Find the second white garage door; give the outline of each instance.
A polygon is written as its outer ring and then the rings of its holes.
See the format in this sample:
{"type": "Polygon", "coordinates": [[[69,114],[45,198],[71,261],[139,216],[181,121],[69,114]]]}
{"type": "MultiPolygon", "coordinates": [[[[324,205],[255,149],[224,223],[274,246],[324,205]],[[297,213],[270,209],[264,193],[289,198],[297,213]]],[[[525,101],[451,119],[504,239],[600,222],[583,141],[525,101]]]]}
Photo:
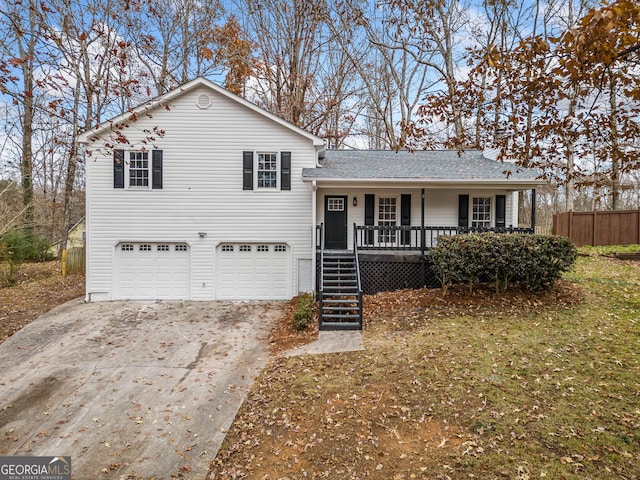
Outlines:
{"type": "Polygon", "coordinates": [[[218,246],[216,253],[216,297],[220,299],[241,300],[282,300],[291,298],[291,255],[290,248],[285,244],[226,243],[218,246]]]}

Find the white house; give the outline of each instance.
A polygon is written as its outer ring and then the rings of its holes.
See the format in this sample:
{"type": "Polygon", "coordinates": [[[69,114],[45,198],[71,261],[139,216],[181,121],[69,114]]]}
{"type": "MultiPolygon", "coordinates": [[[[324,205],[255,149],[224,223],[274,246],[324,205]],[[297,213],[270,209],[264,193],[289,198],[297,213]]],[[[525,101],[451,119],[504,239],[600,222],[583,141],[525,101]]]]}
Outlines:
{"type": "Polygon", "coordinates": [[[324,141],[238,97],[201,77],[79,136],[86,151],[87,300],[142,299],[214,300],[219,299],[290,299],[299,292],[318,288],[319,250],[323,234],[325,250],[381,249],[410,250],[421,253],[437,241],[437,235],[455,233],[466,228],[507,228],[517,225],[517,191],[532,189],[540,183],[533,172],[518,172],[515,167],[484,158],[481,152],[437,152],[325,151],[324,141]]]}

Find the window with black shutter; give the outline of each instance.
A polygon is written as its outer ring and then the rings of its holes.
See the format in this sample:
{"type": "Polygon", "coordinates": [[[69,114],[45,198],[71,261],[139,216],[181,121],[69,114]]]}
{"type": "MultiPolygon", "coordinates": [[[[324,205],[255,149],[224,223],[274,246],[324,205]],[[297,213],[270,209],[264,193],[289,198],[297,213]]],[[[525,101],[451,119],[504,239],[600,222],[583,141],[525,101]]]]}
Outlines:
{"type": "MultiPolygon", "coordinates": [[[[375,223],[375,194],[365,194],[364,222],[365,226],[373,226],[375,223]]],[[[372,230],[366,232],[365,239],[365,243],[368,245],[373,245],[374,233],[372,230]]]]}
{"type": "Polygon", "coordinates": [[[281,152],[281,175],[280,190],[291,190],[291,152],[281,152]]]}
{"type": "Polygon", "coordinates": [[[464,228],[468,228],[469,224],[469,195],[459,195],[459,205],[458,226],[464,228]]]}
{"type": "Polygon", "coordinates": [[[152,189],[163,189],[163,150],[153,150],[152,155],[152,189]]]}
{"type": "Polygon", "coordinates": [[[113,178],[114,184],[114,188],[124,188],[125,179],[124,166],[124,150],[114,150],[113,178]]]}
{"type": "Polygon", "coordinates": [[[243,151],[243,190],[253,190],[253,151],[243,151]]]}
{"type": "Polygon", "coordinates": [[[496,195],[496,215],[495,226],[497,229],[506,228],[506,195],[496,195]]]}
{"type": "MultiPolygon", "coordinates": [[[[401,225],[407,227],[411,225],[411,194],[401,194],[401,225]]],[[[403,231],[402,238],[402,243],[405,245],[410,245],[411,241],[411,231],[407,230],[403,231]]]]}

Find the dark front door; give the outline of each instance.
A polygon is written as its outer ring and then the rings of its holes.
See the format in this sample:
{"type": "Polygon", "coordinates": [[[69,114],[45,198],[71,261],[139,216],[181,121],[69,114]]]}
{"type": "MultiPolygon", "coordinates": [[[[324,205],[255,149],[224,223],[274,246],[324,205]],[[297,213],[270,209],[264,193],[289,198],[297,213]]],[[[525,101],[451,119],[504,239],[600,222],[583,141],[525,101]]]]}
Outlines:
{"type": "Polygon", "coordinates": [[[347,249],[347,196],[325,196],[325,211],[324,215],[325,225],[325,249],[347,249]]]}

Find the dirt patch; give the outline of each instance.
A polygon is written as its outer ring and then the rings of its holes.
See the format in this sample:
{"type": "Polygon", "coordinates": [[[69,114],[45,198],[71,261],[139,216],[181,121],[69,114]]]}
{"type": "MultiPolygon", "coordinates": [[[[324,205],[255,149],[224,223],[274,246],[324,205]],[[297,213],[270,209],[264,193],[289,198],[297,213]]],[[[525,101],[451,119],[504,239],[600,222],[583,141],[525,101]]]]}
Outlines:
{"type": "Polygon", "coordinates": [[[279,321],[269,335],[269,343],[272,354],[279,354],[285,352],[301,345],[307,344],[317,340],[319,331],[318,327],[319,325],[317,318],[304,330],[298,331],[293,328],[294,318],[294,314],[298,301],[298,297],[294,297],[288,304],[286,308],[285,314],[279,321]]]}
{"type": "Polygon", "coordinates": [[[60,265],[58,261],[40,263],[28,263],[21,266],[16,285],[10,287],[0,288],[0,343],[4,340],[54,307],[85,294],[85,275],[75,274],[64,277],[60,274],[60,265]]]}

